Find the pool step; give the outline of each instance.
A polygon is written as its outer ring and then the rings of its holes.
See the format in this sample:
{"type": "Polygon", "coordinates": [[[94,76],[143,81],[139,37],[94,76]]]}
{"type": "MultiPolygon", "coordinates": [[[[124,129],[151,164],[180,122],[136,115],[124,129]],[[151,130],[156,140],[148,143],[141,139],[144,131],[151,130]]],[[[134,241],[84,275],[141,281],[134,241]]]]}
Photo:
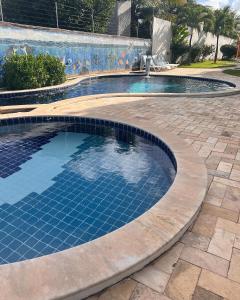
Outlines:
{"type": "Polygon", "coordinates": [[[54,184],[53,178],[63,171],[63,167],[71,158],[74,153],[78,151],[78,147],[82,144],[89,135],[88,134],[67,132],[60,132],[58,135],[51,139],[49,143],[43,146],[41,150],[32,155],[32,159],[21,165],[21,170],[6,178],[0,178],[0,206],[4,203],[14,204],[21,200],[28,195],[34,192],[40,194],[54,184]]]}

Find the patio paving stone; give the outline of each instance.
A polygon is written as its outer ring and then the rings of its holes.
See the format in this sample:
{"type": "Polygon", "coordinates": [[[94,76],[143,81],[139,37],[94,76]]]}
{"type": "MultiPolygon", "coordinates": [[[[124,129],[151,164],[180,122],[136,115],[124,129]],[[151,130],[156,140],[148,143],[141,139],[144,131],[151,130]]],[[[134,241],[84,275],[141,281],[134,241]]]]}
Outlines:
{"type": "MultiPolygon", "coordinates": [[[[156,127],[175,134],[192,147],[204,160],[208,170],[208,179],[209,189],[203,206],[196,220],[177,244],[159,258],[129,279],[123,281],[88,299],[95,300],[178,300],[240,300],[240,222],[239,214],[240,210],[240,116],[239,95],[212,98],[164,97],[117,97],[86,100],[80,99],[68,100],[37,108],[34,113],[39,114],[63,114],[93,116],[109,119],[117,117],[127,121],[136,120],[147,120],[156,127]]],[[[226,75],[219,70],[183,69],[178,68],[165,74],[196,75],[224,79],[238,83],[240,78],[226,75]]],[[[14,116],[28,115],[26,113],[18,113],[14,116]]],[[[5,113],[4,117],[12,117],[5,113]]]]}
{"type": "Polygon", "coordinates": [[[233,249],[233,253],[232,256],[229,270],[228,274],[228,278],[237,282],[240,283],[240,250],[238,249],[233,249]]]}
{"type": "Polygon", "coordinates": [[[240,294],[240,284],[237,283],[224,277],[218,275],[212,272],[203,269],[201,273],[200,278],[198,284],[201,287],[218,295],[230,300],[237,300],[240,294]]]}
{"type": "Polygon", "coordinates": [[[192,298],[201,270],[200,268],[194,265],[184,261],[180,260],[179,260],[169,281],[168,285],[166,289],[166,295],[172,299],[175,300],[188,300],[192,298]]]}
{"type": "Polygon", "coordinates": [[[213,293],[202,288],[198,286],[197,286],[194,293],[192,300],[223,300],[223,297],[220,296],[213,293]]]}
{"type": "Polygon", "coordinates": [[[235,238],[235,234],[231,233],[232,232],[225,231],[221,229],[215,229],[215,232],[209,245],[208,252],[214,254],[227,260],[230,260],[232,254],[232,250],[235,238]]]}
{"type": "Polygon", "coordinates": [[[229,267],[229,263],[227,260],[209,253],[196,248],[188,247],[184,247],[184,248],[180,257],[180,259],[181,259],[202,268],[207,269],[218,274],[222,276],[227,276],[228,269],[229,267]]]}

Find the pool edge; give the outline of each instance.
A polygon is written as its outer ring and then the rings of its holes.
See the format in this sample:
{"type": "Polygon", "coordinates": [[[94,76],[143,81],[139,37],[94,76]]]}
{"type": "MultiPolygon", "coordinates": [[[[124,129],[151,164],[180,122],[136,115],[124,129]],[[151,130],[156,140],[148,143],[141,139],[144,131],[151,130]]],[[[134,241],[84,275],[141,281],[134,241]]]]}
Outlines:
{"type": "MultiPolygon", "coordinates": [[[[231,81],[208,77],[194,76],[193,75],[155,74],[151,72],[151,77],[169,77],[184,78],[195,79],[205,81],[213,81],[225,83],[231,87],[229,89],[211,92],[197,93],[114,93],[98,94],[78,96],[77,97],[60,100],[49,103],[52,104],[63,101],[70,100],[78,98],[93,97],[95,96],[97,100],[100,97],[127,97],[134,97],[138,96],[145,97],[192,97],[194,98],[199,97],[203,98],[204,97],[209,98],[214,97],[229,96],[233,95],[240,94],[240,84],[237,84],[231,81]]],[[[60,85],[53,86],[40,88],[36,89],[13,91],[0,91],[0,100],[8,100],[10,101],[16,99],[12,97],[19,97],[33,95],[40,92],[47,95],[48,94],[55,91],[59,93],[72,88],[76,86],[80,83],[89,79],[93,79],[102,78],[125,76],[125,77],[136,76],[142,76],[142,74],[132,72],[126,74],[126,72],[122,72],[118,73],[111,73],[97,74],[81,75],[81,76],[71,80],[70,82],[66,82],[60,85]]],[[[50,104],[48,103],[36,104],[23,104],[26,106],[50,104]]],[[[22,104],[13,105],[15,107],[22,106],[22,104]]],[[[4,105],[3,107],[8,107],[12,105],[4,105]]]]}

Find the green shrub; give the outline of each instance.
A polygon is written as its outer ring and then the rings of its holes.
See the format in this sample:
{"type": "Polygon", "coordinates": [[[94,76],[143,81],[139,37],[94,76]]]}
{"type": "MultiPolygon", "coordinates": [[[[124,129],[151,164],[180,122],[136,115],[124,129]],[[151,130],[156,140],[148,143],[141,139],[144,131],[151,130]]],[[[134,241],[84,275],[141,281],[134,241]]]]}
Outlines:
{"type": "Polygon", "coordinates": [[[39,55],[38,58],[42,63],[43,64],[47,74],[48,74],[48,78],[46,84],[46,86],[50,86],[59,84],[63,83],[66,79],[65,72],[65,67],[58,58],[48,55],[39,55]]]}
{"type": "Polygon", "coordinates": [[[234,57],[236,55],[237,51],[237,47],[233,45],[229,45],[227,44],[222,46],[221,45],[220,51],[221,51],[223,55],[223,59],[230,59],[234,57]]]}
{"type": "Polygon", "coordinates": [[[178,24],[177,26],[176,24],[172,26],[172,43],[175,44],[186,44],[186,40],[189,36],[189,30],[187,26],[186,25],[182,25],[178,24]]]}
{"type": "Polygon", "coordinates": [[[32,89],[37,88],[49,86],[63,83],[66,79],[65,74],[65,68],[62,64],[60,60],[56,58],[49,55],[45,55],[41,54],[37,56],[29,55],[20,55],[14,54],[5,58],[3,65],[3,83],[6,88],[12,90],[32,89]]]}
{"type": "Polygon", "coordinates": [[[196,44],[192,46],[194,47],[189,48],[189,52],[187,58],[186,56],[186,61],[183,61],[184,63],[189,64],[198,62],[203,61],[204,61],[205,58],[214,52],[214,46],[203,45],[201,46],[196,44]]]}
{"type": "Polygon", "coordinates": [[[203,45],[202,48],[201,53],[201,57],[202,61],[203,61],[215,51],[215,47],[212,45],[203,45]]]}
{"type": "Polygon", "coordinates": [[[194,45],[190,50],[190,61],[192,62],[196,62],[200,61],[201,54],[202,52],[202,48],[200,46],[196,45],[194,45]]]}
{"type": "Polygon", "coordinates": [[[189,52],[189,47],[187,44],[186,40],[189,35],[189,32],[187,26],[183,25],[173,25],[172,30],[173,30],[173,34],[171,47],[172,57],[172,62],[175,63],[180,63],[184,60],[184,56],[189,52]]]}
{"type": "Polygon", "coordinates": [[[189,51],[189,46],[183,43],[174,43],[171,45],[172,57],[172,62],[175,63],[182,63],[183,59],[184,61],[184,57],[189,51]]]}

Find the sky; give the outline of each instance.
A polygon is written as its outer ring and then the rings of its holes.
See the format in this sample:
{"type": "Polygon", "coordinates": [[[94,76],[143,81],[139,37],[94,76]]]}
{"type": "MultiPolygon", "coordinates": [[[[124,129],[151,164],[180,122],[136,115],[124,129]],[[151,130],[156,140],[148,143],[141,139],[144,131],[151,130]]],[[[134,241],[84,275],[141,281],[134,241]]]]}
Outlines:
{"type": "Polygon", "coordinates": [[[211,6],[215,8],[220,8],[229,5],[231,8],[239,13],[240,13],[240,0],[198,0],[199,3],[205,5],[211,6]]]}

